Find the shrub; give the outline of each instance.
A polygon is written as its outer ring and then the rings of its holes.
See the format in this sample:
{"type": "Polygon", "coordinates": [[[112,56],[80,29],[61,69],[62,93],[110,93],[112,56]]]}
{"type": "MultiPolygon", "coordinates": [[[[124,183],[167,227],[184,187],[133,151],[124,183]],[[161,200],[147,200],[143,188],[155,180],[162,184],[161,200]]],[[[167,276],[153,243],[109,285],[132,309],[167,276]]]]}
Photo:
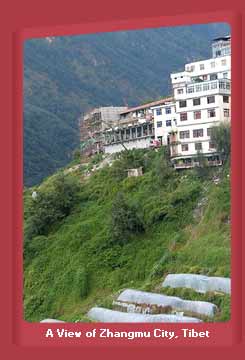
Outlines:
{"type": "Polygon", "coordinates": [[[26,226],[25,231],[26,238],[29,239],[37,235],[46,235],[49,231],[51,226],[62,219],[69,215],[72,208],[73,208],[76,201],[79,187],[76,178],[66,176],[61,173],[54,178],[51,186],[48,187],[39,191],[36,199],[33,199],[30,205],[29,212],[29,219],[26,226]]]}
{"type": "Polygon", "coordinates": [[[111,220],[111,233],[113,242],[122,244],[127,242],[130,236],[131,235],[142,232],[144,229],[142,223],[138,217],[136,209],[128,205],[124,196],[122,192],[118,192],[114,200],[112,205],[111,220]]]}
{"type": "Polygon", "coordinates": [[[225,162],[230,159],[231,143],[231,137],[230,124],[228,123],[222,123],[218,126],[216,126],[212,128],[211,135],[211,142],[213,142],[215,146],[215,147],[220,154],[222,160],[225,162]]]}

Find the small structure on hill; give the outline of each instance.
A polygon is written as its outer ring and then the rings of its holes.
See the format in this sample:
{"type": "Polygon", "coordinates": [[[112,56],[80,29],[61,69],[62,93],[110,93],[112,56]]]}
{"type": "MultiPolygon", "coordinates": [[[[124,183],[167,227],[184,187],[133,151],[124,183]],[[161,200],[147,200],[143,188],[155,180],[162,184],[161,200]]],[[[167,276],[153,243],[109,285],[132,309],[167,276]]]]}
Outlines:
{"type": "Polygon", "coordinates": [[[135,177],[142,176],[143,174],[143,169],[144,168],[141,167],[137,168],[127,169],[127,171],[128,177],[135,177]]]}

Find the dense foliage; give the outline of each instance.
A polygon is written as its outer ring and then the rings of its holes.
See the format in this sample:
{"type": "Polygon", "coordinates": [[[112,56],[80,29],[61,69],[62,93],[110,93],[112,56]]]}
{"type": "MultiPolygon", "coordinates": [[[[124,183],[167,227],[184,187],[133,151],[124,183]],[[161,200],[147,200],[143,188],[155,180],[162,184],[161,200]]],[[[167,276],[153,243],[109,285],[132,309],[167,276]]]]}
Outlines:
{"type": "Polygon", "coordinates": [[[215,147],[221,156],[221,159],[225,162],[229,160],[230,159],[231,145],[231,130],[230,123],[222,123],[218,126],[216,126],[212,128],[211,135],[211,141],[214,143],[215,147]]]}
{"type": "Polygon", "coordinates": [[[58,168],[63,166],[69,161],[73,149],[79,145],[78,116],[93,106],[124,105],[134,105],[149,99],[155,99],[170,93],[169,73],[183,69],[184,63],[210,56],[210,42],[213,38],[230,32],[228,26],[224,24],[209,24],[181,27],[149,29],[143,30],[96,34],[68,37],[58,37],[51,39],[33,39],[25,42],[24,51],[24,157],[25,186],[39,183],[44,177],[51,174],[58,168]]]}
{"type": "MultiPolygon", "coordinates": [[[[26,231],[24,293],[25,318],[30,321],[38,321],[43,318],[55,317],[70,321],[81,320],[91,306],[98,305],[111,306],[112,300],[119,290],[127,287],[152,291],[160,291],[160,285],[165,275],[170,272],[183,272],[222,276],[230,276],[230,196],[228,168],[210,169],[210,173],[204,178],[197,176],[196,172],[191,170],[178,173],[169,167],[164,148],[160,150],[142,150],[122,152],[112,164],[92,173],[90,177],[86,177],[86,169],[78,170],[65,176],[55,175],[49,178],[36,189],[38,195],[43,194],[49,201],[52,188],[55,194],[58,189],[57,184],[62,179],[60,197],[57,193],[54,209],[47,208],[43,220],[49,219],[49,213],[57,212],[58,215],[37,234],[29,235],[28,230],[33,221],[33,208],[40,212],[44,205],[31,197],[32,189],[25,189],[25,227],[26,231]],[[127,177],[127,169],[136,166],[143,166],[143,177],[127,177]],[[71,189],[74,196],[72,201],[64,187],[64,183],[71,189]],[[220,178],[220,183],[216,184],[211,180],[214,174],[220,178]],[[62,205],[68,201],[68,209],[62,205]]],[[[216,297],[214,301],[221,306],[221,312],[215,320],[229,319],[229,299],[216,297]]]]}

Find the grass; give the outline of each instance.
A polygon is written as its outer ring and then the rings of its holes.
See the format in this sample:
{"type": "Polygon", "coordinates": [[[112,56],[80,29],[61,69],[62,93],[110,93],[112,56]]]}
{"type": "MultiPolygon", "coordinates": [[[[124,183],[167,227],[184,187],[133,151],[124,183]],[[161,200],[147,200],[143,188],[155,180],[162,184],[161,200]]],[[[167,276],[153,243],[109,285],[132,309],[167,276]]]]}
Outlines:
{"type": "MultiPolygon", "coordinates": [[[[121,155],[110,167],[106,167],[96,172],[85,182],[81,181],[82,171],[67,175],[67,178],[73,177],[79,184],[75,202],[70,214],[53,225],[46,234],[40,234],[26,241],[24,280],[24,298],[25,320],[30,321],[39,321],[44,318],[58,318],[67,321],[87,321],[86,314],[91,307],[97,305],[109,307],[115,294],[126,287],[152,291],[160,291],[160,285],[166,273],[196,273],[221,276],[230,276],[230,230],[227,221],[229,217],[229,180],[225,168],[220,175],[222,183],[215,185],[208,177],[203,179],[198,177],[194,171],[177,173],[168,166],[163,151],[144,151],[140,150],[121,155]],[[144,231],[137,233],[132,232],[123,244],[115,242],[111,234],[111,213],[112,205],[119,191],[123,193],[129,207],[136,209],[139,218],[144,227],[144,231]],[[136,178],[127,178],[125,170],[136,165],[144,166],[144,176],[136,178]],[[207,198],[200,218],[195,218],[193,214],[203,196],[207,198]]],[[[221,311],[217,316],[216,321],[223,321],[229,319],[229,299],[217,297],[221,311]]],[[[25,208],[25,226],[30,225],[31,189],[26,189],[24,194],[25,208]]],[[[40,187],[44,192],[52,186],[55,175],[45,181],[40,187]]]]}

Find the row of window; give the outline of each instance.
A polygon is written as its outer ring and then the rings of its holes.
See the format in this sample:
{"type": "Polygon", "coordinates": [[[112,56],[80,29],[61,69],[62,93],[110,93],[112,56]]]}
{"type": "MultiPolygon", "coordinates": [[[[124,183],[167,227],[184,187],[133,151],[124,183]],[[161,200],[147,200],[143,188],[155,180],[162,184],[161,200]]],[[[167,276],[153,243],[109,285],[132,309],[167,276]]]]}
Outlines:
{"type": "MultiPolygon", "coordinates": [[[[215,103],[215,96],[214,95],[210,96],[206,96],[207,104],[214,103],[215,103]]],[[[201,98],[195,98],[191,101],[193,101],[193,106],[197,106],[201,104],[201,98]]],[[[179,102],[179,106],[180,108],[187,107],[187,100],[180,100],[179,102]]],[[[223,98],[223,103],[229,103],[229,97],[228,95],[224,95],[223,98]]]]}
{"type": "Polygon", "coordinates": [[[187,88],[187,93],[191,93],[205,91],[213,90],[215,89],[230,90],[230,82],[221,80],[208,83],[210,82],[205,83],[205,82],[197,84],[198,85],[189,85],[187,88]]]}
{"type": "MultiPolygon", "coordinates": [[[[216,117],[216,109],[212,108],[213,109],[207,109],[207,114],[208,118],[211,118],[216,117]]],[[[193,118],[196,120],[201,119],[202,113],[204,111],[198,110],[193,112],[193,118]]],[[[187,121],[188,119],[188,114],[187,112],[183,112],[181,113],[180,114],[180,121],[187,121]]],[[[224,109],[223,111],[224,117],[229,117],[230,115],[230,110],[228,109],[224,109]]]]}
{"type": "MultiPolygon", "coordinates": [[[[166,119],[165,125],[166,123],[166,127],[171,127],[172,125],[172,120],[167,120],[166,119]]],[[[157,128],[159,128],[163,126],[163,121],[157,121],[157,128]]],[[[176,119],[173,120],[175,123],[176,125],[176,119]]]]}
{"type": "MultiPolygon", "coordinates": [[[[193,130],[193,138],[203,137],[204,135],[204,129],[197,129],[193,130]]],[[[190,137],[190,130],[186,130],[184,131],[180,131],[179,134],[179,138],[182,139],[189,139],[190,137]]],[[[212,128],[207,128],[207,136],[211,136],[211,132],[212,128]]]]}
{"type": "MultiPolygon", "coordinates": [[[[165,114],[171,114],[172,110],[171,107],[165,107],[165,114]]],[[[156,111],[156,115],[162,115],[162,113],[163,109],[161,108],[157,108],[156,111]]]]}
{"type": "MultiPolygon", "coordinates": [[[[203,150],[202,149],[202,143],[200,142],[201,143],[196,143],[194,144],[196,152],[197,151],[203,150]]],[[[189,144],[182,144],[181,147],[182,152],[188,151],[189,149],[189,144]]],[[[209,143],[209,149],[214,149],[215,147],[214,143],[210,142],[209,143]]]]}
{"type": "MultiPolygon", "coordinates": [[[[192,72],[196,70],[194,69],[197,69],[198,65],[193,65],[195,64],[188,66],[186,67],[186,71],[192,72]]],[[[215,68],[217,64],[218,65],[220,65],[216,63],[218,62],[212,61],[211,62],[207,64],[206,62],[206,65],[210,65],[211,68],[215,68]]],[[[201,63],[200,65],[199,63],[199,70],[205,70],[205,63],[201,63]]],[[[226,59],[222,59],[221,61],[221,65],[224,66],[228,65],[227,64],[227,60],[226,59]]]]}

